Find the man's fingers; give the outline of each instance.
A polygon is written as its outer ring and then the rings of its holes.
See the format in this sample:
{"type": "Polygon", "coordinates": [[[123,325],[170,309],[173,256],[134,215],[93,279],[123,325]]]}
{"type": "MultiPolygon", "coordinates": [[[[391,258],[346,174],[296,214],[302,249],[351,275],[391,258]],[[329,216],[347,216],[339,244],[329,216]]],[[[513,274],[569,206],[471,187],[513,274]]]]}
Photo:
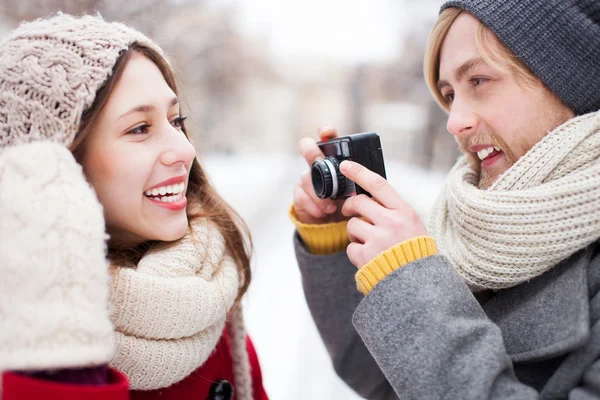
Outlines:
{"type": "Polygon", "coordinates": [[[322,199],[318,197],[314,191],[310,170],[303,172],[301,179],[301,185],[304,190],[311,198],[318,207],[324,212],[329,214],[334,212],[337,208],[335,201],[331,199],[322,199]]]}
{"type": "Polygon", "coordinates": [[[324,125],[318,129],[318,133],[321,140],[321,141],[325,141],[333,138],[337,138],[338,134],[337,129],[333,127],[328,125],[324,125]]]}
{"type": "MultiPolygon", "coordinates": [[[[314,139],[306,137],[300,140],[299,145],[299,150],[302,155],[305,159],[310,167],[315,160],[324,158],[323,154],[316,143],[314,139]]],[[[338,133],[335,127],[326,125],[319,128],[318,133],[321,141],[325,141],[334,138],[338,137],[338,133]]]]}
{"type": "Polygon", "coordinates": [[[385,223],[388,217],[387,214],[389,210],[374,200],[363,194],[359,195],[353,196],[346,200],[342,208],[342,214],[347,217],[352,217],[359,216],[365,218],[375,224],[380,224],[385,223]]]}
{"type": "Polygon", "coordinates": [[[294,191],[294,206],[297,213],[305,213],[314,218],[319,219],[325,218],[327,214],[322,210],[317,205],[305,191],[299,186],[297,186],[294,191]]]}
{"type": "Polygon", "coordinates": [[[367,240],[367,238],[371,238],[375,236],[375,227],[369,223],[360,218],[354,217],[349,220],[347,224],[347,231],[348,237],[351,242],[365,243],[367,240]]]}
{"type": "Polygon", "coordinates": [[[348,178],[371,194],[375,200],[388,209],[398,209],[402,207],[410,207],[390,185],[386,179],[358,163],[345,160],[340,165],[340,171],[348,178]]]}
{"type": "Polygon", "coordinates": [[[304,138],[299,141],[298,147],[299,145],[299,151],[306,161],[309,166],[312,166],[312,164],[315,160],[324,158],[324,156],[314,139],[310,138],[304,138]]]}
{"type": "Polygon", "coordinates": [[[361,268],[365,263],[363,259],[363,254],[364,244],[353,242],[347,246],[346,251],[348,257],[351,263],[357,267],[357,268],[361,268]]]}

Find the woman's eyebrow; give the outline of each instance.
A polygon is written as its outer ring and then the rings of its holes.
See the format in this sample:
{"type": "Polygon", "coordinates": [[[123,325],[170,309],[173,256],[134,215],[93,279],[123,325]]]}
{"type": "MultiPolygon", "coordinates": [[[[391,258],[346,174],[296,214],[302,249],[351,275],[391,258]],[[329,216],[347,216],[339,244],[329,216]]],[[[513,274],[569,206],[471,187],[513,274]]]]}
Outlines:
{"type": "MultiPolygon", "coordinates": [[[[128,115],[139,112],[150,112],[154,110],[156,106],[149,104],[144,104],[146,105],[142,105],[136,106],[134,107],[117,118],[118,119],[120,119],[128,115]]],[[[170,100],[168,107],[169,108],[173,107],[179,103],[179,98],[175,97],[170,100]]]]}

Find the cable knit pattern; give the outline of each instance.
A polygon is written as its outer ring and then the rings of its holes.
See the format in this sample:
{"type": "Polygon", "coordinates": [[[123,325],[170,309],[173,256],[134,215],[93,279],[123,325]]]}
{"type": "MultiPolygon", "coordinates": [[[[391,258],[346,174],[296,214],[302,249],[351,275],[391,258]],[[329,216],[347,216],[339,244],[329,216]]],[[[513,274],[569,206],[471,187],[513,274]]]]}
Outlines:
{"type": "Polygon", "coordinates": [[[12,147],[0,154],[0,300],[0,370],[28,370],[82,367],[108,363],[114,352],[114,333],[109,317],[109,284],[108,263],[105,258],[105,232],[102,208],[71,153],[62,145],[46,142],[40,142],[12,147]]]}
{"type": "MultiPolygon", "coordinates": [[[[113,310],[111,317],[117,331],[117,353],[111,364],[128,375],[132,389],[147,390],[167,387],[183,379],[204,363],[215,347],[225,326],[227,314],[232,308],[239,290],[239,277],[236,263],[226,252],[224,240],[214,223],[207,219],[193,222],[192,230],[183,238],[173,243],[161,245],[150,251],[141,259],[136,268],[113,268],[112,298],[113,310]]],[[[237,332],[242,332],[242,337],[232,336],[232,342],[241,341],[241,345],[231,346],[244,354],[237,355],[238,359],[247,359],[243,327],[235,326],[237,332]]]]}
{"type": "Polygon", "coordinates": [[[465,158],[460,159],[451,171],[441,195],[434,207],[431,218],[431,229],[441,253],[447,256],[460,274],[473,289],[500,289],[514,286],[540,275],[571,255],[600,238],[600,218],[597,213],[600,197],[600,111],[572,119],[550,133],[521,158],[487,190],[477,190],[478,176],[469,166],[465,158]]]}
{"type": "Polygon", "coordinates": [[[70,145],[79,129],[82,115],[92,104],[97,92],[109,76],[121,52],[135,42],[142,43],[162,53],[159,47],[142,34],[120,23],[108,23],[98,16],[86,16],[79,18],[60,14],[52,18],[23,23],[0,44],[0,148],[21,143],[27,143],[40,140],[49,140],[70,145]]]}

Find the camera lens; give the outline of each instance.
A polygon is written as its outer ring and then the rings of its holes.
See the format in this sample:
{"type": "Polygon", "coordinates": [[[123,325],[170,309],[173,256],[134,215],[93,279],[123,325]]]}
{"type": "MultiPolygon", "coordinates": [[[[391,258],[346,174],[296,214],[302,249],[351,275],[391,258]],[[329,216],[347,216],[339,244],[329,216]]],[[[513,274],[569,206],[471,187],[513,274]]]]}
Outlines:
{"type": "Polygon", "coordinates": [[[346,179],[339,170],[339,164],[337,158],[329,157],[322,160],[317,160],[312,165],[311,172],[311,176],[314,190],[319,198],[336,198],[341,194],[345,193],[346,179]]]}

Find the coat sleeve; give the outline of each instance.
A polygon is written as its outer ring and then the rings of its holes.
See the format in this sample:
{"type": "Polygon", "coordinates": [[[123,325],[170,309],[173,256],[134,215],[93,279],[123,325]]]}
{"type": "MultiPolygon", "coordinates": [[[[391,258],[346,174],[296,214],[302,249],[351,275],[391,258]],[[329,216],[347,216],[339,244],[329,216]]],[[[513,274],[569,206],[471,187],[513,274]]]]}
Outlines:
{"type": "MultiPolygon", "coordinates": [[[[506,351],[500,330],[487,316],[461,278],[443,256],[432,256],[411,263],[395,271],[376,285],[358,306],[353,317],[353,323],[372,355],[399,397],[405,399],[536,399],[545,397],[517,379],[513,370],[512,362],[506,351]]],[[[576,382],[558,398],[583,399],[600,399],[600,363],[598,359],[599,345],[591,340],[581,354],[595,354],[580,382],[576,382]]],[[[599,325],[592,326],[592,337],[600,337],[599,325]]]]}
{"type": "Polygon", "coordinates": [[[128,400],[129,396],[128,381],[126,376],[117,370],[109,369],[108,378],[108,383],[105,385],[88,385],[61,383],[54,382],[47,380],[34,378],[26,375],[15,373],[6,373],[2,374],[2,384],[0,387],[0,394],[2,400],[42,399],[47,400],[77,400],[81,399],[92,400],[128,400]]]}
{"type": "MultiPolygon", "coordinates": [[[[569,392],[569,399],[576,400],[596,400],[600,399],[600,360],[598,358],[591,366],[587,368],[584,374],[580,385],[569,392]]],[[[600,336],[600,325],[599,323],[593,333],[600,336]]]]}
{"type": "Polygon", "coordinates": [[[296,233],[294,240],[296,255],[302,278],[304,292],[311,314],[331,359],[337,375],[343,380],[356,392],[365,398],[376,400],[391,400],[397,398],[392,388],[352,325],[352,316],[356,308],[364,297],[357,289],[355,279],[356,267],[352,265],[344,252],[328,255],[311,255],[296,233]]]}

